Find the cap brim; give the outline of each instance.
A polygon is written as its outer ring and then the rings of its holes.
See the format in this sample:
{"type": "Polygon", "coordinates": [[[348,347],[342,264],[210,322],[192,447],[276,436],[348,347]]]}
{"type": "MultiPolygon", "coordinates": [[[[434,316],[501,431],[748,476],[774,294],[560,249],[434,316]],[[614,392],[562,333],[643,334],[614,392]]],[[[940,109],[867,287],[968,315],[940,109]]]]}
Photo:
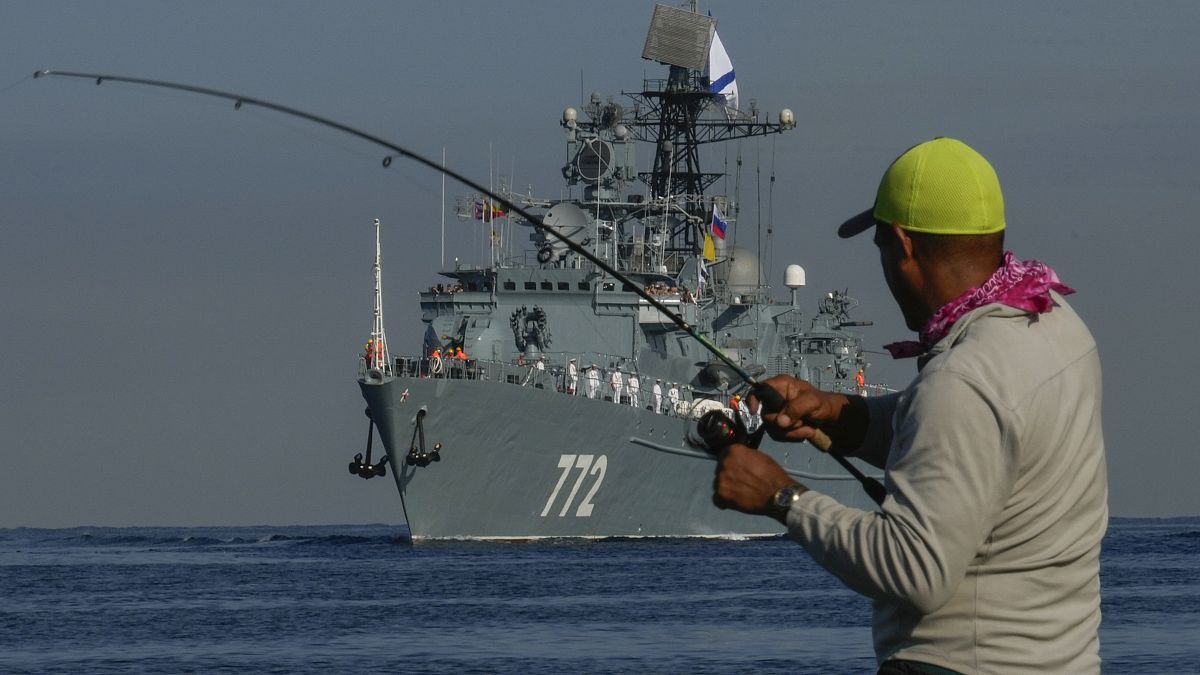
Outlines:
{"type": "Polygon", "coordinates": [[[850,238],[859,234],[871,228],[875,225],[875,221],[873,213],[874,206],[850,218],[840,225],[837,231],[840,238],[850,238]]]}

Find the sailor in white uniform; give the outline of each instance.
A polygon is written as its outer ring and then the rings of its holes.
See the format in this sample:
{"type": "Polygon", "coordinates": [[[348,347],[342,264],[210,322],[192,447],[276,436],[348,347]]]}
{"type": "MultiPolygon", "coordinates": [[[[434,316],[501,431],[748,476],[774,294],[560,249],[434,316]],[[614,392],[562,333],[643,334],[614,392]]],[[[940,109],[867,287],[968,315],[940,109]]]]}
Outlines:
{"type": "Polygon", "coordinates": [[[614,368],[609,375],[609,382],[612,393],[612,399],[614,403],[620,403],[620,396],[623,385],[623,379],[621,373],[618,369],[614,368]]]}
{"type": "Polygon", "coordinates": [[[663,399],[662,380],[657,378],[653,386],[652,391],[654,402],[654,412],[661,415],[661,411],[663,399]]]}
{"type": "Polygon", "coordinates": [[[595,363],[592,363],[586,373],[588,389],[587,394],[588,398],[594,399],[596,398],[600,382],[599,371],[595,363]]]}
{"type": "Polygon", "coordinates": [[[575,395],[577,390],[578,374],[575,358],[571,358],[568,363],[567,370],[567,393],[570,395],[575,395]]]}
{"type": "Polygon", "coordinates": [[[677,414],[678,410],[678,406],[680,399],[680,392],[675,383],[670,383],[670,387],[667,393],[668,400],[670,405],[669,410],[672,414],[677,414]]]}
{"type": "Polygon", "coordinates": [[[629,375],[629,384],[628,382],[630,402],[631,407],[639,407],[639,398],[640,384],[638,376],[634,373],[629,375]]]}

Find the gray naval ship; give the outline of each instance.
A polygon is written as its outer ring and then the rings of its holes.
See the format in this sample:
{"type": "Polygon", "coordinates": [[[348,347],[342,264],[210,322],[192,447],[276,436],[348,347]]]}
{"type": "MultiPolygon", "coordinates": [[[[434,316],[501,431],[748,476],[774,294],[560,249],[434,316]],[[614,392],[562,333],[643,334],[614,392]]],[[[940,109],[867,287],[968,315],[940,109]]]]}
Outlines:
{"type": "MultiPolygon", "coordinates": [[[[778,535],[783,529],[770,519],[717,509],[712,503],[713,457],[695,442],[695,423],[707,410],[726,409],[748,389],[739,376],[633,289],[638,286],[684,319],[757,379],[789,373],[825,389],[872,394],[882,389],[863,382],[865,359],[852,299],[844,292],[825,292],[810,314],[799,305],[804,269],[789,265],[785,280],[791,299],[774,301],[754,252],[729,245],[739,214],[738,197],[711,190],[724,175],[700,168],[703,147],[739,139],[782,133],[796,126],[787,108],[772,122],[736,108],[736,93],[719,67],[733,74],[710,17],[666,6],[656,7],[642,57],[668,66],[666,79],[645,80],[640,91],[623,93],[623,104],[595,95],[579,109],[567,107],[560,118],[566,138],[564,199],[539,199],[500,188],[504,198],[541,217],[541,225],[505,212],[496,202],[475,194],[459,205],[460,217],[476,217],[495,243],[486,264],[458,264],[441,272],[445,280],[418,294],[426,337],[420,353],[391,353],[384,330],[377,220],[374,326],[357,374],[369,418],[366,456],[356,454],[349,471],[364,478],[393,475],[413,540],[587,537],[749,537],[778,535]],[[624,278],[614,277],[569,248],[567,238],[618,270],[624,278]],[[642,143],[654,161],[647,171],[635,166],[635,146],[642,143]],[[376,432],[386,453],[373,462],[372,443],[376,432]],[[528,246],[505,246],[515,233],[527,236],[528,246]]],[[[807,444],[782,444],[766,439],[762,448],[805,484],[853,505],[871,505],[858,484],[829,457],[807,444]]]]}

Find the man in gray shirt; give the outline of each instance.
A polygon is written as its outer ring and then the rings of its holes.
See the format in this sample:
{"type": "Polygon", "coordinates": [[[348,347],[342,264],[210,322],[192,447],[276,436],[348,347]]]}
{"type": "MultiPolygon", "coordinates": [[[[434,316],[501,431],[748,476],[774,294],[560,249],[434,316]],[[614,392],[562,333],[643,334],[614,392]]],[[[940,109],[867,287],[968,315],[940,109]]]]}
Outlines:
{"type": "Polygon", "coordinates": [[[884,469],[887,495],[877,512],[851,508],[793,481],[769,456],[742,445],[731,446],[718,463],[714,500],[718,506],[777,517],[816,561],[856,591],[873,599],[873,636],[881,673],[1099,672],[1099,550],[1107,523],[1107,484],[1100,416],[1101,396],[1100,364],[1094,339],[1062,296],[1073,293],[1046,264],[1019,260],[1003,250],[1004,212],[999,182],[987,160],[958,140],[939,138],[913,147],[887,168],[873,207],[844,223],[838,233],[847,238],[872,228],[886,282],[917,341],[887,345],[895,357],[917,357],[918,375],[902,393],[866,398],[820,391],[795,378],[780,376],[767,381],[786,401],[784,409],[763,415],[770,433],[779,440],[811,439],[820,428],[834,440],[834,450],[884,469]]]}

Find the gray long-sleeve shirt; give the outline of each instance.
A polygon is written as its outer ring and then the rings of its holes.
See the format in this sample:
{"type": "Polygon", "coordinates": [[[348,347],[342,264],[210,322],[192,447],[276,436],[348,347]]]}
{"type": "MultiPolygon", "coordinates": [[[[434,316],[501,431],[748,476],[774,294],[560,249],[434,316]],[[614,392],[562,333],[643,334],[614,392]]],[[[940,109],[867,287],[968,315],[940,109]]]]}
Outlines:
{"type": "Polygon", "coordinates": [[[802,495],[787,516],[790,533],[822,565],[850,587],[874,600],[873,632],[877,659],[908,658],[968,673],[1099,672],[1099,550],[1107,523],[1107,484],[1100,416],[1102,378],[1095,342],[1083,323],[1059,295],[1056,308],[1037,316],[994,303],[961,317],[907,389],[892,396],[869,398],[870,424],[860,458],[885,468],[888,496],[878,513],[853,509],[813,490],[802,495]]]}

